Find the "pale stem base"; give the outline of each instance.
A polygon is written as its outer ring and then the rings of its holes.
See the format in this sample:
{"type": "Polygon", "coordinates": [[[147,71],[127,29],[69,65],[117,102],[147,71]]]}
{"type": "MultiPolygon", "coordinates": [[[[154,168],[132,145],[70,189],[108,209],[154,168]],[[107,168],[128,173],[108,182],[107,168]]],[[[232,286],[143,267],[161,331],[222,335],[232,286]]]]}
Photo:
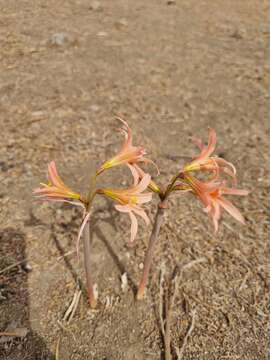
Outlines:
{"type": "Polygon", "coordinates": [[[166,208],[166,199],[159,204],[156,214],[155,219],[155,220],[152,232],[150,238],[144,262],[143,274],[138,288],[137,296],[137,300],[140,300],[144,298],[145,293],[149,275],[151,265],[154,252],[154,248],[158,238],[164,215],[166,208]]]}

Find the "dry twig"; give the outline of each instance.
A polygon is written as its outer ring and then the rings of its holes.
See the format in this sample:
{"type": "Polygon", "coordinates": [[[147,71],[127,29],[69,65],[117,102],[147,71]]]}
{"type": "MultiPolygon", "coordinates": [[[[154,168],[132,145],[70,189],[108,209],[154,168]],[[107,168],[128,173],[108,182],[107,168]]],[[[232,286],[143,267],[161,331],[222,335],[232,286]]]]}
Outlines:
{"type": "MultiPolygon", "coordinates": [[[[194,265],[207,261],[207,258],[198,258],[188,263],[177,269],[176,268],[175,274],[166,290],[164,292],[165,274],[165,267],[162,263],[160,274],[160,280],[159,287],[160,285],[159,298],[159,314],[161,330],[162,335],[164,344],[165,356],[165,360],[172,360],[171,343],[171,323],[174,303],[179,290],[179,283],[182,277],[183,271],[190,268],[194,265]]],[[[192,321],[188,331],[183,341],[181,349],[175,347],[175,349],[178,359],[182,359],[183,355],[188,339],[193,331],[195,319],[195,309],[192,313],[192,321]]]]}
{"type": "Polygon", "coordinates": [[[60,342],[61,338],[59,337],[56,345],[55,356],[55,360],[60,360],[60,342]]]}
{"type": "Polygon", "coordinates": [[[0,269],[0,274],[1,274],[11,269],[24,263],[27,262],[27,259],[26,259],[19,261],[13,264],[8,266],[1,270],[0,269]]]}
{"type": "Polygon", "coordinates": [[[64,321],[68,323],[70,323],[72,319],[74,316],[76,310],[78,306],[80,298],[82,292],[81,290],[77,288],[75,292],[72,300],[70,304],[70,305],[66,311],[64,315],[63,320],[64,321]]]}
{"type": "Polygon", "coordinates": [[[192,313],[192,317],[190,326],[183,340],[182,347],[180,349],[176,347],[175,346],[176,355],[177,353],[177,358],[178,360],[182,360],[183,356],[187,343],[188,339],[191,335],[191,334],[194,329],[195,322],[196,310],[193,310],[192,313]]]}

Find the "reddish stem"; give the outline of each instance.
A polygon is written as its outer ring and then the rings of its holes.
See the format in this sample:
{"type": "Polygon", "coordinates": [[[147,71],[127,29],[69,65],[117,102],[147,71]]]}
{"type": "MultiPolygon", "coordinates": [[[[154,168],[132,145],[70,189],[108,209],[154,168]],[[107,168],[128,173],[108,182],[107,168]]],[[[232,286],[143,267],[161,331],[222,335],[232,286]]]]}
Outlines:
{"type": "Polygon", "coordinates": [[[85,226],[83,239],[84,251],[84,262],[86,275],[86,279],[88,296],[89,303],[91,308],[95,308],[97,304],[97,301],[95,297],[92,279],[91,272],[91,261],[90,257],[91,253],[90,234],[90,230],[89,228],[90,226],[89,221],[85,226]]]}
{"type": "Polygon", "coordinates": [[[154,248],[158,238],[164,215],[167,205],[167,200],[165,199],[159,203],[155,218],[154,226],[151,234],[144,262],[143,275],[142,275],[137,294],[137,299],[140,300],[144,297],[148,280],[151,265],[154,252],[154,248]]]}

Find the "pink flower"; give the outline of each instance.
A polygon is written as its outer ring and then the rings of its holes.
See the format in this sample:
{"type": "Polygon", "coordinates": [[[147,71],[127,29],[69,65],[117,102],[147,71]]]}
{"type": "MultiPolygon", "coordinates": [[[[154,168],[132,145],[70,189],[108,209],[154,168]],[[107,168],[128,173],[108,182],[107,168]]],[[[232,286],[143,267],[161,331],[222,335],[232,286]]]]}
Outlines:
{"type": "Polygon", "coordinates": [[[38,188],[33,191],[34,195],[38,198],[45,200],[68,201],[78,204],[78,202],[83,202],[80,194],[73,191],[64,183],[60,177],[57,172],[56,166],[54,160],[48,164],[48,184],[40,183],[44,188],[38,188]]]}
{"type": "Polygon", "coordinates": [[[245,224],[244,218],[240,212],[230,201],[226,199],[223,195],[238,195],[243,196],[248,195],[249,191],[233,188],[227,188],[225,182],[214,182],[216,181],[203,182],[190,175],[185,175],[184,180],[190,187],[194,195],[196,195],[205,207],[205,211],[211,216],[214,224],[215,232],[217,232],[218,228],[218,223],[220,219],[222,209],[226,210],[230,215],[243,224],[245,224]]]}
{"type": "Polygon", "coordinates": [[[122,119],[118,117],[117,119],[121,121],[123,125],[119,130],[120,132],[124,134],[125,140],[123,145],[119,153],[115,156],[109,160],[104,163],[97,171],[97,175],[101,174],[104,170],[123,164],[128,164],[131,166],[139,162],[151,162],[151,160],[145,158],[144,155],[146,155],[146,151],[143,147],[139,146],[134,146],[132,143],[132,133],[130,128],[126,122],[122,119]]]}
{"type": "Polygon", "coordinates": [[[195,156],[192,161],[188,164],[184,166],[184,172],[199,171],[199,170],[204,171],[209,171],[214,173],[217,178],[220,171],[232,177],[236,183],[236,175],[235,177],[236,171],[234,165],[219,157],[215,156],[211,156],[214,151],[216,147],[216,133],[213,129],[209,128],[209,137],[207,146],[203,145],[202,141],[199,139],[194,139],[194,142],[197,144],[201,151],[199,155],[195,156]]]}
{"type": "MultiPolygon", "coordinates": [[[[136,164],[131,165],[127,164],[130,169],[134,179],[134,184],[135,186],[138,182],[140,178],[141,179],[147,174],[136,164]]],[[[161,189],[151,178],[148,188],[150,189],[154,192],[158,194],[160,194],[162,190],[161,189]]]]}
{"type": "Polygon", "coordinates": [[[130,216],[131,224],[131,230],[130,243],[133,243],[137,233],[138,227],[138,222],[136,217],[134,214],[138,215],[143,218],[147,226],[149,223],[149,219],[147,215],[141,206],[143,204],[151,201],[152,197],[152,193],[142,193],[148,186],[150,182],[151,178],[149,174],[145,174],[139,183],[127,189],[122,190],[120,189],[98,189],[96,193],[103,194],[119,203],[115,207],[118,211],[126,213],[130,216]]]}
{"type": "Polygon", "coordinates": [[[78,254],[79,241],[85,226],[89,220],[90,214],[87,210],[87,205],[86,200],[83,199],[80,194],[73,191],[64,183],[60,177],[57,172],[56,166],[54,160],[48,164],[48,180],[49,180],[48,184],[40,183],[44,188],[38,188],[33,191],[34,195],[40,200],[55,201],[67,202],[78,206],[82,206],[84,209],[84,213],[82,223],[78,233],[77,242],[77,252],[78,254]]]}

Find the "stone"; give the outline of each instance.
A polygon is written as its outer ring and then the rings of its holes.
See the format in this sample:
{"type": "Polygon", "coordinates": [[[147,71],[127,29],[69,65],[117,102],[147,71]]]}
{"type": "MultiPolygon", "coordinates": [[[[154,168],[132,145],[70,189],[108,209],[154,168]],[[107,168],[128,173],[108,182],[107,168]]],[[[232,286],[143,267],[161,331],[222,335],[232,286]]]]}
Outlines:
{"type": "Polygon", "coordinates": [[[102,6],[100,2],[101,1],[92,1],[89,7],[90,10],[97,11],[102,11],[102,6]]]}
{"type": "Polygon", "coordinates": [[[76,43],[76,39],[73,35],[68,33],[63,32],[61,33],[56,33],[52,35],[49,41],[50,45],[60,47],[64,47],[73,45],[76,43]]]}

